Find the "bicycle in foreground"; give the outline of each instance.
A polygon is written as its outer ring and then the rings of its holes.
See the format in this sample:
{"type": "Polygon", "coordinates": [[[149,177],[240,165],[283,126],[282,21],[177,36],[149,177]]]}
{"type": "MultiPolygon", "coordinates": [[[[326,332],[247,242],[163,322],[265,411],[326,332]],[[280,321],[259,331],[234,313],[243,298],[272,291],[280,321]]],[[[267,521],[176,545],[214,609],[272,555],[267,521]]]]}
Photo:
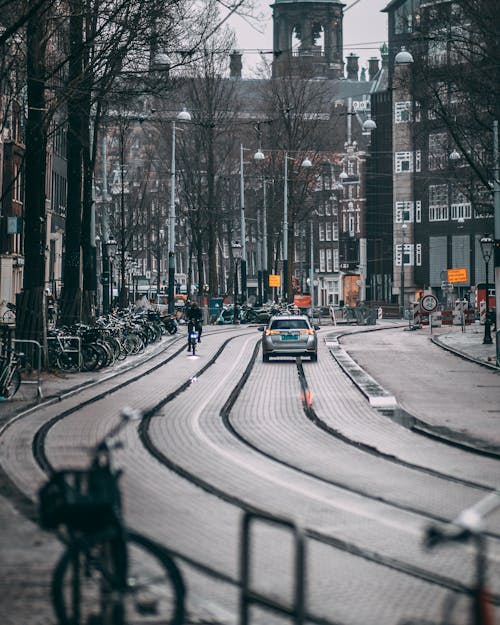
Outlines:
{"type": "Polygon", "coordinates": [[[21,383],[21,370],[24,366],[24,355],[16,352],[14,350],[8,349],[0,357],[0,398],[5,399],[9,399],[15,395],[21,383]]]}
{"type": "Polygon", "coordinates": [[[112,451],[122,446],[116,438],[121,429],[132,420],[140,418],[140,412],[124,408],[119,423],[93,448],[90,466],[86,469],[69,469],[54,471],[49,480],[39,491],[40,523],[42,528],[56,531],[58,536],[66,545],[65,551],[54,569],[51,586],[51,598],[59,625],[182,625],[184,621],[184,607],[185,587],[181,573],[166,549],[148,538],[126,528],[123,522],[119,478],[120,472],[114,469],[112,463],[112,451]]]}
{"type": "MultiPolygon", "coordinates": [[[[424,539],[424,545],[428,550],[447,543],[473,543],[475,548],[474,577],[474,585],[469,589],[470,605],[470,617],[465,621],[471,625],[494,625],[493,605],[487,583],[487,571],[488,565],[486,537],[484,531],[484,521],[486,517],[500,507],[500,489],[491,492],[474,505],[464,510],[450,523],[438,525],[431,525],[426,528],[424,539]]],[[[462,612],[457,604],[458,598],[456,593],[450,593],[446,598],[443,604],[442,615],[438,625],[452,625],[462,612]]],[[[400,625],[433,625],[427,621],[406,620],[400,625]]]]}

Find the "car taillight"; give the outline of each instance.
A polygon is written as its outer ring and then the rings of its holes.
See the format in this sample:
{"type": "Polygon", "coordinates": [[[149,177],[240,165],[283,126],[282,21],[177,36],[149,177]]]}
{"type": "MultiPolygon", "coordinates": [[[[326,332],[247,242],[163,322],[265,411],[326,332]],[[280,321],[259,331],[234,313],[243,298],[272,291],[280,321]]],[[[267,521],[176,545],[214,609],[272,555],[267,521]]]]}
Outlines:
{"type": "Polygon", "coordinates": [[[313,335],[315,334],[315,330],[311,328],[309,329],[302,329],[300,330],[300,334],[304,334],[313,335]]]}
{"type": "Polygon", "coordinates": [[[280,333],[280,331],[278,330],[266,330],[265,333],[266,336],[273,335],[279,335],[280,333]]]}

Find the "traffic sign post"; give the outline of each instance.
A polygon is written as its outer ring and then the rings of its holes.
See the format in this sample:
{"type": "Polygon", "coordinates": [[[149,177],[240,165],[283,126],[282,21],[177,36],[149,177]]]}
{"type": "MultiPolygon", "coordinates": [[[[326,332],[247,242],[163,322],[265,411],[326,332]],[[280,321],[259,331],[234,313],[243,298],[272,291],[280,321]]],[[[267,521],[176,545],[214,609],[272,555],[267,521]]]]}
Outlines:
{"type": "Polygon", "coordinates": [[[427,313],[432,313],[437,309],[438,301],[434,295],[430,294],[426,294],[421,298],[420,302],[421,310],[427,313]]]}

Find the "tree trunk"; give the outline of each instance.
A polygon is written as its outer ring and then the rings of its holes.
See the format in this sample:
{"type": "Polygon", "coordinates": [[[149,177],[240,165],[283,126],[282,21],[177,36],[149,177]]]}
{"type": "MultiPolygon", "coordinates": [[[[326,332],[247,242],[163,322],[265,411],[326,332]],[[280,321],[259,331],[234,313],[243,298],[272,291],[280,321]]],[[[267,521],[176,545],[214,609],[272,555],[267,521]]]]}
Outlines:
{"type": "Polygon", "coordinates": [[[96,262],[97,254],[95,242],[95,208],[93,198],[93,167],[90,142],[91,124],[91,91],[90,87],[92,80],[88,63],[88,58],[84,58],[84,63],[86,67],[85,78],[82,82],[82,101],[83,105],[82,118],[82,131],[81,135],[82,145],[83,173],[83,202],[82,225],[82,245],[83,279],[82,317],[84,323],[92,322],[95,318],[97,283],[97,271],[96,262]]]}
{"type": "Polygon", "coordinates": [[[66,240],[66,250],[63,274],[63,286],[61,306],[61,322],[65,325],[70,325],[81,320],[81,238],[82,216],[82,143],[83,127],[81,86],[82,71],[83,21],[82,8],[80,0],[70,0],[70,50],[68,80],[68,118],[67,163],[68,178],[67,191],[66,240]]]}
{"type": "Polygon", "coordinates": [[[45,332],[43,308],[44,303],[43,292],[45,276],[46,218],[45,204],[46,200],[45,182],[46,178],[46,127],[44,119],[46,110],[45,95],[45,46],[43,42],[46,36],[44,16],[37,11],[28,19],[27,32],[27,82],[28,114],[26,130],[25,179],[24,247],[25,261],[23,280],[23,292],[18,298],[18,309],[16,329],[16,338],[23,340],[35,340],[43,345],[45,341],[45,332]]]}
{"type": "Polygon", "coordinates": [[[207,172],[208,200],[209,239],[208,242],[208,274],[209,293],[214,297],[218,292],[217,253],[217,221],[214,203],[214,155],[213,130],[211,127],[208,129],[209,135],[208,139],[207,172]]]}

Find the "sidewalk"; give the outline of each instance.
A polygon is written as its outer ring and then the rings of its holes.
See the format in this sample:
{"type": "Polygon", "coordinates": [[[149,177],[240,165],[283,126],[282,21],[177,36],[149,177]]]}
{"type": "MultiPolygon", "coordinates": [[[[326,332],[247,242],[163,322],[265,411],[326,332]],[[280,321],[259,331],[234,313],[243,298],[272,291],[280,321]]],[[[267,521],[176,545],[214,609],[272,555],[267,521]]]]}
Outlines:
{"type": "Polygon", "coordinates": [[[445,328],[441,328],[439,334],[433,337],[434,343],[465,358],[493,368],[498,368],[497,363],[495,333],[492,331],[492,344],[483,344],[484,334],[484,326],[479,325],[465,326],[465,330],[463,333],[460,326],[449,326],[445,328]]]}
{"type": "Polygon", "coordinates": [[[55,401],[62,395],[72,391],[77,392],[79,388],[100,382],[104,379],[116,375],[134,367],[164,350],[180,334],[164,336],[160,341],[146,347],[145,351],[141,354],[129,356],[124,361],[118,361],[113,365],[100,370],[87,372],[65,372],[61,371],[55,372],[42,371],[40,375],[40,389],[43,397],[38,397],[37,388],[37,377],[34,373],[29,377],[23,374],[23,380],[17,393],[9,400],[0,400],[0,428],[11,418],[27,410],[47,401],[55,401]]]}

